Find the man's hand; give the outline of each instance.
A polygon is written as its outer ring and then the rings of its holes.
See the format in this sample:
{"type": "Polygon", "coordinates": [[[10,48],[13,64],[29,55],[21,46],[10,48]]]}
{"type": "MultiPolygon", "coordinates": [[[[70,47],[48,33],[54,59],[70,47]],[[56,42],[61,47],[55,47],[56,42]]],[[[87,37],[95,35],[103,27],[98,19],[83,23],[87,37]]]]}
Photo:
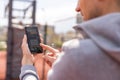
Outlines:
{"type": "Polygon", "coordinates": [[[42,46],[44,50],[47,50],[51,52],[49,53],[45,53],[47,54],[42,57],[46,60],[46,61],[48,64],[48,65],[52,66],[53,63],[57,58],[60,54],[58,53],[60,53],[59,50],[53,48],[47,45],[45,45],[41,43],[40,46],[42,46]]]}
{"type": "Polygon", "coordinates": [[[22,61],[22,65],[33,65],[34,61],[34,58],[30,51],[28,47],[27,40],[27,38],[25,34],[22,42],[22,47],[21,45],[23,56],[22,61]]]}
{"type": "MultiPolygon", "coordinates": [[[[33,65],[36,60],[39,59],[36,57],[40,55],[38,54],[35,55],[31,54],[31,53],[28,47],[27,40],[27,38],[25,34],[22,42],[22,46],[21,46],[23,54],[22,63],[22,65],[28,65],[26,64],[31,65],[33,65]],[[36,58],[36,59],[35,60],[35,58],[36,58]]],[[[43,47],[44,50],[46,50],[50,51],[50,53],[46,53],[46,54],[47,55],[43,56],[47,63],[51,66],[55,60],[56,60],[59,55],[59,51],[58,50],[51,47],[47,45],[45,45],[41,43],[40,42],[40,46],[43,47]]],[[[41,41],[43,41],[42,38],[41,41]]]]}

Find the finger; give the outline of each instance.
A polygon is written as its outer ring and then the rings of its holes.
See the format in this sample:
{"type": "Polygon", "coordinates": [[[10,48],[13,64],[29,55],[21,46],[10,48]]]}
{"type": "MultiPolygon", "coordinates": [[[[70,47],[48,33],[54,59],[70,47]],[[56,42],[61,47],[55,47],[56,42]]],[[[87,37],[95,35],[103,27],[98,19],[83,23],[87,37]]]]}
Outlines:
{"type": "Polygon", "coordinates": [[[43,38],[40,38],[42,44],[43,42],[44,44],[44,42],[43,38]]]}
{"type": "Polygon", "coordinates": [[[25,34],[24,35],[22,42],[24,43],[27,43],[27,38],[25,34]]]}
{"type": "Polygon", "coordinates": [[[56,54],[52,53],[47,53],[48,56],[54,56],[56,54]]]}
{"type": "Polygon", "coordinates": [[[39,34],[41,42],[42,44],[43,42],[43,38],[42,34],[39,34]]]}
{"type": "Polygon", "coordinates": [[[26,54],[30,53],[27,42],[27,38],[26,35],[24,35],[21,48],[22,48],[23,55],[28,55],[26,54]]]}
{"type": "Polygon", "coordinates": [[[43,35],[41,34],[38,35],[43,38],[43,35]]]}
{"type": "Polygon", "coordinates": [[[27,37],[28,36],[24,35],[24,41],[27,42],[27,37]]]}
{"type": "Polygon", "coordinates": [[[46,60],[52,63],[55,61],[55,58],[50,56],[45,55],[44,58],[46,60]]]}
{"type": "Polygon", "coordinates": [[[50,61],[46,60],[45,60],[47,64],[48,64],[51,68],[52,64],[50,61]]]}
{"type": "Polygon", "coordinates": [[[47,45],[45,45],[41,43],[40,42],[40,46],[41,46],[45,49],[51,51],[53,53],[58,53],[59,51],[58,50],[51,47],[47,45]]]}
{"type": "Polygon", "coordinates": [[[23,49],[27,41],[26,36],[25,34],[22,41],[22,47],[21,45],[22,49],[23,49]]]}

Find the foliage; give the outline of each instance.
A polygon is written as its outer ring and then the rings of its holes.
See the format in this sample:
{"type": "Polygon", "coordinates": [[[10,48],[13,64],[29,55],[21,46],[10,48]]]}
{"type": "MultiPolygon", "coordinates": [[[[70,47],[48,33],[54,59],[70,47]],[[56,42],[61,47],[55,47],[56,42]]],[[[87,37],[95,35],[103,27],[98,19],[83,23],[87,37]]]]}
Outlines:
{"type": "Polygon", "coordinates": [[[2,42],[4,41],[0,42],[0,51],[6,50],[7,46],[6,48],[6,42],[2,42]]]}

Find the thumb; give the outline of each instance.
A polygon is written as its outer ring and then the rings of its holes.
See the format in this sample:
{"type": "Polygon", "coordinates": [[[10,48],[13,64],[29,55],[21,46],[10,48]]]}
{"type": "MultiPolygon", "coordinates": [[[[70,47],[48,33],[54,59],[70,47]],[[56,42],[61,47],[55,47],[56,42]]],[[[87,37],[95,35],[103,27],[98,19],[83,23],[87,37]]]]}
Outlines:
{"type": "Polygon", "coordinates": [[[51,47],[47,45],[40,43],[40,47],[41,45],[44,49],[48,50],[53,53],[58,53],[59,51],[58,50],[51,47]]]}

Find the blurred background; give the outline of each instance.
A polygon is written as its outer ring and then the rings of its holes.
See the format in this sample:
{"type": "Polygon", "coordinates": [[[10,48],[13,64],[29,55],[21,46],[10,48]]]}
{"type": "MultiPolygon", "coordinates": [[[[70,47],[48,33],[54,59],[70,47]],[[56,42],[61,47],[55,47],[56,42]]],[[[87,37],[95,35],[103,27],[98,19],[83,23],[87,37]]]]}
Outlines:
{"type": "MultiPolygon", "coordinates": [[[[44,43],[53,47],[60,50],[63,43],[64,42],[74,38],[80,38],[80,34],[73,29],[73,26],[82,22],[82,16],[78,13],[75,12],[75,8],[77,3],[77,0],[33,0],[0,0],[0,80],[19,80],[19,78],[21,63],[22,53],[21,48],[21,44],[24,33],[24,27],[27,26],[33,25],[37,25],[38,29],[39,29],[39,33],[43,35],[44,43]]],[[[41,80],[46,80],[47,73],[50,68],[45,62],[44,60],[40,59],[39,59],[35,62],[41,64],[36,64],[36,67],[41,80]]]]}

